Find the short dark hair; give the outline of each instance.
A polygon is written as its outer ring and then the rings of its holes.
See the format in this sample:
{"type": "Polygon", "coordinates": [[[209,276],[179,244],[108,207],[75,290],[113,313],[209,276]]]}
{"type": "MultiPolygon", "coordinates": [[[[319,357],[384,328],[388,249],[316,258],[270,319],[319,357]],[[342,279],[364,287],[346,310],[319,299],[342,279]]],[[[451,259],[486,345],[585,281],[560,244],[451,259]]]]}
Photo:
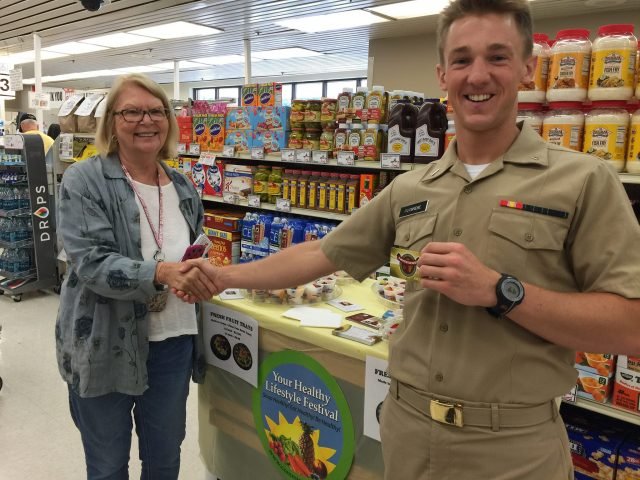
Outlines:
{"type": "Polygon", "coordinates": [[[524,47],[523,54],[524,58],[528,58],[532,54],[533,46],[533,24],[529,4],[527,0],[453,0],[441,13],[438,21],[437,34],[437,43],[440,63],[444,66],[444,45],[451,26],[453,22],[461,18],[471,15],[498,14],[510,15],[514,18],[518,30],[522,37],[524,47]]]}

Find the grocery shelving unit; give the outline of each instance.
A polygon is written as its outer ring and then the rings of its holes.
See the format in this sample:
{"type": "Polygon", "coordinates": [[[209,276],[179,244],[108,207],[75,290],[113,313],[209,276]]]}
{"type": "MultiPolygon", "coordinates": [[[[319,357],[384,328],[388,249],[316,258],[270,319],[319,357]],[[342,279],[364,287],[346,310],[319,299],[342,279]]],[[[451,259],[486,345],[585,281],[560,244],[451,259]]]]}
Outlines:
{"type": "Polygon", "coordinates": [[[26,174],[29,197],[29,207],[9,210],[0,210],[0,217],[32,218],[32,239],[15,242],[0,242],[0,248],[33,248],[34,268],[22,271],[0,271],[0,276],[4,280],[26,281],[18,286],[12,288],[9,283],[5,286],[0,285],[0,294],[10,294],[14,301],[21,301],[23,293],[42,289],[59,287],[56,260],[56,238],[54,216],[54,204],[51,192],[53,183],[52,176],[46,165],[42,140],[38,135],[23,135],[17,134],[4,137],[3,151],[20,154],[21,161],[0,164],[0,169],[17,169],[26,174]]]}
{"type": "Polygon", "coordinates": [[[584,409],[598,413],[605,416],[614,418],[636,425],[640,425],[640,414],[636,414],[630,411],[619,408],[610,404],[604,404],[592,401],[577,396],[575,402],[565,402],[568,404],[577,406],[584,409]]]}

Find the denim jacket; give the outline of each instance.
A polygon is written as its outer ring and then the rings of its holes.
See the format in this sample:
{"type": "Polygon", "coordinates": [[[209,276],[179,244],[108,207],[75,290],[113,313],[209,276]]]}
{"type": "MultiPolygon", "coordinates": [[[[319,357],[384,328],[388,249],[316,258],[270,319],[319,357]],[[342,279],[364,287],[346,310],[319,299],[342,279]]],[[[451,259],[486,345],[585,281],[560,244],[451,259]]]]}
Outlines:
{"type": "MultiPolygon", "coordinates": [[[[156,261],[143,261],[141,250],[140,216],[134,193],[123,172],[117,154],[106,157],[95,156],[71,166],[64,174],[60,187],[57,232],[61,235],[68,260],[66,277],[61,289],[59,310],[55,329],[57,360],[61,375],[81,397],[92,397],[114,392],[140,396],[147,388],[148,326],[147,300],[157,292],[154,280],[156,261]]],[[[192,242],[203,227],[203,206],[190,180],[161,163],[175,187],[180,201],[179,207],[189,227],[192,242]]],[[[200,317],[194,351],[193,381],[203,381],[205,367],[200,317]]]]}

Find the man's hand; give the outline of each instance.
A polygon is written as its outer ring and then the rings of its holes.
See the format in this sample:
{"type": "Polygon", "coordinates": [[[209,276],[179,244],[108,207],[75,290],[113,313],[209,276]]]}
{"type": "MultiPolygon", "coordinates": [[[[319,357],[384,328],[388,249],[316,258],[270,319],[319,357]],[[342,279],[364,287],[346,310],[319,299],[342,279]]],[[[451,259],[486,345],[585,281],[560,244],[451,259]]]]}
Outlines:
{"type": "Polygon", "coordinates": [[[431,242],[422,249],[417,265],[421,285],[425,288],[431,289],[441,293],[456,302],[468,306],[480,306],[489,307],[496,304],[495,286],[501,274],[485,266],[464,244],[449,242],[431,242]]]}
{"type": "Polygon", "coordinates": [[[183,292],[183,296],[178,296],[184,301],[191,303],[198,301],[210,299],[217,291],[215,285],[203,271],[198,268],[185,268],[184,262],[180,263],[168,262],[160,262],[157,267],[156,272],[156,281],[169,286],[172,292],[183,292]]]}

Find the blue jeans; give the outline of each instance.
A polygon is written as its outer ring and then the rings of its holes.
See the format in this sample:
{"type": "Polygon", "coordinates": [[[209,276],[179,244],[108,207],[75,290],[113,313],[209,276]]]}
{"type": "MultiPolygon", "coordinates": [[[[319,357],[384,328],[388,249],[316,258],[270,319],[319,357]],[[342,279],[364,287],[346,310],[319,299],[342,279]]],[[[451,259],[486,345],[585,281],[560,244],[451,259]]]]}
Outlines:
{"type": "Polygon", "coordinates": [[[139,441],[139,456],[142,463],[141,480],[177,480],[180,466],[180,446],[185,437],[186,407],[192,364],[193,336],[186,335],[149,343],[149,354],[147,362],[149,388],[140,396],[113,393],[91,398],[81,398],[69,388],[70,409],[73,420],[80,432],[85,453],[88,480],[125,480],[129,479],[128,466],[132,434],[132,409],[139,441]]]}

